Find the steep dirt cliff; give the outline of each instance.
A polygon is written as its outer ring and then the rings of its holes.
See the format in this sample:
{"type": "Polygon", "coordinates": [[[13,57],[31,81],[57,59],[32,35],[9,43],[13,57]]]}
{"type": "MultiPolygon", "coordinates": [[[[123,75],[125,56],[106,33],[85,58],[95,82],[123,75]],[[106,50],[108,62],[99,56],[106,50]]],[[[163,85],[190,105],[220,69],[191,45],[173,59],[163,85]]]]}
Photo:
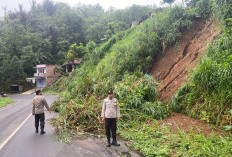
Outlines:
{"type": "Polygon", "coordinates": [[[215,25],[210,22],[198,21],[191,26],[190,30],[184,32],[180,40],[176,45],[171,47],[165,51],[163,55],[158,57],[151,70],[150,75],[154,76],[161,84],[159,85],[158,89],[160,96],[160,100],[163,101],[167,99],[170,101],[172,96],[174,95],[178,88],[180,88],[186,80],[186,76],[190,70],[196,66],[199,61],[203,51],[206,50],[208,43],[211,43],[216,35],[220,32],[216,29],[215,25]]]}

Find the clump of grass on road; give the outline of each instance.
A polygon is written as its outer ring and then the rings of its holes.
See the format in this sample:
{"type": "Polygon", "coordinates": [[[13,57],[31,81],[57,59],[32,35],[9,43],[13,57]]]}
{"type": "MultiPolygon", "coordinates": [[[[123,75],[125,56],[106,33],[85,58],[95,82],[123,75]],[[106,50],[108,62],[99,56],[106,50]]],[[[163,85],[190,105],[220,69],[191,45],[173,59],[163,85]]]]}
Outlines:
{"type": "Polygon", "coordinates": [[[15,101],[13,99],[9,98],[0,98],[0,108],[1,108],[7,105],[8,104],[12,103],[15,101]]]}

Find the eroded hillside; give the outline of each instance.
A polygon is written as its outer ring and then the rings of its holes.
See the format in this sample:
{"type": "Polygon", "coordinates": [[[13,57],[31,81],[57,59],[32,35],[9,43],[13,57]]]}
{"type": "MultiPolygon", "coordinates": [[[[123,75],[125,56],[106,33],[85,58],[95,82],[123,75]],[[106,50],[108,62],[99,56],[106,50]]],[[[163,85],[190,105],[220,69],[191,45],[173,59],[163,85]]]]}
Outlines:
{"type": "Polygon", "coordinates": [[[216,28],[215,25],[210,22],[205,22],[201,20],[195,22],[188,31],[184,32],[178,44],[167,49],[165,53],[161,57],[160,55],[152,68],[150,75],[154,76],[161,84],[159,85],[158,89],[160,96],[161,101],[168,99],[170,100],[177,90],[185,82],[186,76],[190,70],[194,68],[197,64],[200,58],[201,54],[207,48],[207,44],[212,42],[214,38],[219,32],[216,28]]]}

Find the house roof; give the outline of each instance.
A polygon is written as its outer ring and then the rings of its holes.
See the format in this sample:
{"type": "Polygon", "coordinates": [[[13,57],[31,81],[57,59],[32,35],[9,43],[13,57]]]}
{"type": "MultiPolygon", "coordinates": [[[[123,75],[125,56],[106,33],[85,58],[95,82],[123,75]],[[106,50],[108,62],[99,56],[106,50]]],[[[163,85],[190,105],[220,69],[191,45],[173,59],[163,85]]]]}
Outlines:
{"type": "Polygon", "coordinates": [[[46,65],[44,64],[42,65],[36,65],[36,68],[46,68],[46,65]]]}
{"type": "Polygon", "coordinates": [[[82,60],[82,58],[78,59],[68,62],[65,62],[62,66],[70,65],[74,64],[75,65],[80,64],[82,60]]]}

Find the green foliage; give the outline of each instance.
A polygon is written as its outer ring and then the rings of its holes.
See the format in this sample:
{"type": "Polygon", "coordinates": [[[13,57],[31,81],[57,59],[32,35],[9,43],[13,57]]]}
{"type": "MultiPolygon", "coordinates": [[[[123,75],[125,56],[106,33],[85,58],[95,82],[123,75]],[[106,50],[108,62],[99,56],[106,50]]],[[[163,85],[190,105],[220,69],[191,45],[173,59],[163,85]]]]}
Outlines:
{"type": "Polygon", "coordinates": [[[126,74],[122,80],[115,85],[115,89],[114,94],[115,92],[115,97],[119,100],[121,108],[132,109],[134,109],[156,119],[162,119],[166,117],[170,114],[170,112],[169,108],[160,102],[156,102],[155,100],[157,100],[158,96],[157,87],[158,83],[156,81],[153,77],[147,77],[145,76],[141,77],[141,74],[137,73],[137,75],[130,75],[126,74]]]}
{"type": "Polygon", "coordinates": [[[200,65],[196,68],[192,74],[190,82],[185,87],[181,89],[173,99],[173,108],[177,111],[181,111],[185,112],[194,117],[201,117],[201,111],[207,111],[209,118],[209,122],[213,123],[217,123],[218,125],[222,124],[223,115],[231,108],[232,101],[232,85],[230,80],[232,79],[232,73],[231,69],[232,65],[231,58],[231,48],[229,48],[232,44],[232,40],[227,37],[229,36],[222,36],[215,41],[213,45],[208,48],[208,52],[207,56],[201,61],[200,65]]]}
{"type": "Polygon", "coordinates": [[[228,121],[227,125],[228,123],[230,125],[228,125],[223,126],[226,131],[232,131],[232,108],[231,111],[230,109],[226,115],[225,115],[223,120],[228,121]]]}
{"type": "Polygon", "coordinates": [[[14,100],[10,98],[0,98],[0,108],[6,106],[6,105],[14,102],[14,100]]]}
{"type": "Polygon", "coordinates": [[[171,7],[171,4],[175,2],[175,0],[163,0],[163,3],[168,3],[171,7]]]}
{"type": "Polygon", "coordinates": [[[23,82],[24,76],[25,78],[25,73],[23,72],[22,63],[17,56],[13,56],[13,58],[12,59],[8,58],[8,59],[3,61],[2,66],[0,68],[0,81],[4,81],[9,82],[9,81],[16,82],[23,82]]]}
{"type": "Polygon", "coordinates": [[[134,128],[129,128],[129,130],[127,130],[128,128],[122,124],[122,125],[119,129],[120,135],[130,141],[130,145],[134,147],[135,149],[140,151],[143,155],[147,157],[151,157],[156,156],[165,157],[169,156],[169,147],[164,143],[167,139],[167,135],[166,137],[162,134],[158,128],[160,127],[158,126],[156,126],[152,127],[146,124],[141,124],[137,122],[137,127],[135,126],[132,127],[134,128]]]}
{"type": "MultiPolygon", "coordinates": [[[[56,119],[56,124],[58,128],[58,132],[62,135],[70,131],[91,131],[95,130],[102,131],[103,125],[100,117],[102,101],[107,95],[107,90],[112,87],[115,92],[115,97],[120,101],[121,115],[121,119],[118,123],[119,132],[121,136],[129,140],[131,146],[143,153],[146,156],[223,156],[231,154],[231,136],[226,137],[214,136],[205,136],[201,134],[187,134],[181,130],[177,133],[172,132],[164,126],[160,127],[154,119],[162,119],[166,117],[170,114],[171,110],[169,106],[157,101],[158,94],[156,88],[158,84],[152,77],[145,77],[144,74],[150,70],[150,67],[157,56],[162,53],[163,47],[161,46],[164,42],[166,48],[176,43],[184,31],[189,28],[195,17],[202,10],[194,8],[172,7],[174,8],[166,8],[162,11],[153,13],[153,17],[145,21],[142,25],[134,27],[125,31],[121,31],[113,35],[104,43],[97,46],[93,43],[89,43],[85,48],[87,51],[84,56],[84,61],[82,65],[75,70],[71,77],[67,78],[64,82],[60,82],[63,92],[61,98],[54,104],[54,110],[60,112],[60,116],[56,119]]],[[[191,78],[191,82],[182,88],[174,98],[172,107],[175,111],[184,112],[208,122],[215,122],[224,118],[224,124],[228,124],[227,120],[231,120],[224,113],[228,113],[231,102],[231,90],[229,82],[230,78],[230,47],[227,46],[230,42],[229,35],[223,35],[222,41],[217,40],[214,45],[209,48],[207,57],[201,62],[191,78]],[[228,75],[228,79],[224,77],[228,75]]],[[[97,34],[95,42],[99,44],[100,35],[97,34]]],[[[231,32],[229,28],[224,34],[231,32]]],[[[199,3],[198,6],[204,6],[199,3]]],[[[101,13],[101,9],[99,9],[99,14],[101,13]]]]}
{"type": "Polygon", "coordinates": [[[183,32],[189,28],[194,20],[196,15],[198,14],[195,10],[191,8],[187,9],[182,7],[176,6],[175,7],[166,9],[164,12],[159,12],[155,18],[155,23],[153,24],[158,35],[161,40],[165,45],[167,48],[177,42],[183,32]]]}
{"type": "Polygon", "coordinates": [[[225,157],[232,154],[231,145],[232,147],[231,135],[223,137],[215,135],[206,136],[202,134],[196,134],[192,132],[188,134],[183,131],[184,130],[179,130],[177,133],[171,132],[167,126],[159,126],[156,121],[149,121],[150,123],[147,123],[143,121],[136,120],[134,121],[119,121],[119,132],[122,137],[130,141],[129,145],[135,149],[140,151],[143,155],[149,157],[158,156],[162,157],[175,156],[184,156],[188,157],[193,156],[197,157],[206,156],[212,156],[225,157]],[[151,126],[151,123],[156,124],[151,126]]]}
{"type": "Polygon", "coordinates": [[[232,153],[230,148],[231,146],[231,138],[230,136],[226,137],[222,137],[214,135],[206,136],[201,134],[195,135],[193,133],[187,136],[180,136],[181,138],[179,145],[179,147],[177,147],[177,151],[179,156],[216,156],[225,157],[232,153]]]}
{"type": "Polygon", "coordinates": [[[67,82],[68,78],[65,76],[61,76],[55,83],[50,86],[49,86],[42,90],[48,92],[53,92],[51,93],[56,92],[60,93],[64,91],[67,85],[68,81],[67,82]]]}
{"type": "Polygon", "coordinates": [[[58,121],[61,128],[84,130],[95,130],[100,128],[100,118],[101,102],[107,95],[107,91],[111,88],[115,89],[115,96],[120,102],[122,114],[122,119],[135,119],[139,117],[148,118],[162,119],[166,117],[170,114],[170,108],[162,103],[157,101],[158,93],[156,88],[158,84],[153,77],[145,77],[144,74],[149,71],[153,62],[158,55],[162,53],[162,48],[161,44],[163,40],[167,45],[167,47],[173,45],[178,39],[183,31],[189,27],[195,15],[193,11],[179,7],[172,8],[167,8],[160,12],[155,12],[153,17],[143,22],[143,24],[124,31],[119,32],[111,37],[109,40],[99,46],[89,43],[83,49],[87,50],[84,56],[84,61],[82,65],[75,70],[72,76],[62,83],[64,91],[61,98],[53,108],[61,113],[58,121]],[[173,31],[168,29],[170,28],[176,29],[173,31]]]}
{"type": "Polygon", "coordinates": [[[71,45],[69,50],[68,51],[68,52],[65,57],[68,62],[72,61],[76,59],[81,58],[86,54],[84,53],[88,53],[87,52],[86,46],[85,48],[82,43],[81,44],[80,42],[78,47],[76,43],[71,45]]]}
{"type": "Polygon", "coordinates": [[[219,19],[221,19],[221,22],[224,23],[226,22],[224,20],[232,17],[232,13],[231,10],[232,6],[232,2],[229,0],[214,0],[212,5],[213,9],[214,16],[219,19]]]}
{"type": "Polygon", "coordinates": [[[210,0],[199,0],[196,4],[196,9],[199,14],[203,16],[207,16],[206,17],[210,16],[211,12],[212,5],[211,4],[212,1],[210,0]]]}
{"type": "MultiPolygon", "coordinates": [[[[87,45],[90,41],[99,44],[110,38],[117,33],[130,28],[131,22],[134,20],[139,20],[151,11],[151,7],[147,6],[138,6],[136,5],[125,9],[119,10],[104,11],[104,10],[99,4],[93,5],[82,5],[72,8],[64,3],[60,3],[50,0],[46,0],[39,4],[34,1],[32,1],[31,9],[27,12],[23,9],[23,5],[19,5],[18,11],[16,10],[12,12],[7,12],[5,17],[0,20],[0,69],[7,69],[6,63],[3,68],[3,63],[11,62],[9,58],[18,57],[22,65],[20,65],[24,72],[24,78],[33,76],[35,72],[34,66],[37,64],[63,64],[65,61],[65,56],[67,60],[72,60],[76,58],[80,58],[85,56],[88,50],[87,45]],[[75,43],[84,43],[76,46],[75,43]]],[[[12,76],[8,77],[1,77],[0,81],[9,81],[12,83],[16,80],[12,80],[15,76],[11,73],[12,76]]]]}
{"type": "MultiPolygon", "coordinates": [[[[110,82],[97,82],[93,85],[91,94],[91,88],[85,88],[83,92],[79,86],[83,86],[84,81],[87,81],[82,79],[82,82],[76,82],[77,90],[73,88],[66,92],[62,94],[62,97],[56,102],[54,106],[54,110],[60,112],[60,116],[57,120],[58,125],[72,130],[80,130],[89,131],[96,130],[101,128],[101,121],[100,116],[102,103],[102,99],[106,96],[106,92],[109,88],[108,84],[106,84],[110,82]],[[82,94],[85,93],[85,95],[82,94]]],[[[125,74],[124,79],[120,82],[119,82],[114,86],[115,90],[115,97],[118,97],[120,104],[122,119],[126,119],[131,118],[131,114],[135,113],[143,115],[144,113],[147,117],[151,117],[159,119],[164,118],[170,114],[170,111],[167,106],[166,106],[161,103],[155,102],[155,97],[153,96],[157,94],[156,88],[157,82],[151,77],[141,77],[142,74],[138,73],[138,75],[133,75],[125,74]],[[132,91],[135,95],[130,95],[132,91]]],[[[87,82],[84,86],[89,85],[87,82]]]]}
{"type": "MultiPolygon", "coordinates": [[[[173,98],[172,106],[175,111],[187,113],[189,115],[193,117],[200,118],[208,122],[217,124],[218,126],[227,125],[231,125],[231,116],[226,113],[231,110],[232,98],[232,61],[231,63],[232,55],[232,40],[231,36],[232,30],[232,22],[228,19],[224,19],[225,16],[225,12],[220,12],[220,9],[218,7],[214,6],[214,12],[217,16],[215,17],[221,16],[222,23],[226,24],[223,29],[223,33],[217,37],[213,44],[210,45],[207,50],[207,56],[203,59],[197,67],[192,73],[190,78],[190,82],[186,84],[183,88],[179,90],[173,98]],[[217,8],[219,10],[215,10],[217,8]]],[[[225,5],[226,2],[229,7],[232,2],[226,1],[220,7],[226,6],[225,5]]],[[[231,10],[226,10],[229,12],[227,14],[231,14],[231,10]]],[[[214,1],[214,5],[215,3],[219,3],[218,1],[214,1]]]]}

